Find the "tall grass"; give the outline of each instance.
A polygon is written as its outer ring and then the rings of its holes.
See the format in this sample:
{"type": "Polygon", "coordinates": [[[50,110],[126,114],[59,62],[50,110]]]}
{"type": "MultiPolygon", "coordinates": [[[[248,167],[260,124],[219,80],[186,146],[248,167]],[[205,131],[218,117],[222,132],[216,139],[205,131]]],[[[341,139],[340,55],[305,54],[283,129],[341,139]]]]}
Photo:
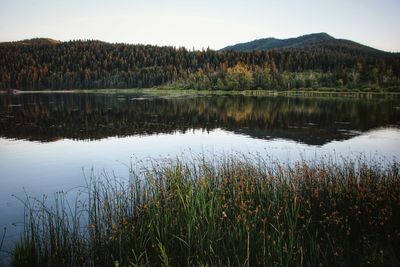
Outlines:
{"type": "Polygon", "coordinates": [[[83,195],[76,198],[74,205],[70,207],[64,194],[58,193],[55,202],[50,205],[44,200],[27,198],[25,231],[20,243],[14,248],[12,265],[17,266],[347,266],[371,265],[376,266],[400,266],[400,180],[398,163],[389,164],[371,163],[361,159],[355,162],[345,161],[338,164],[327,161],[316,163],[299,163],[290,167],[258,157],[249,159],[243,156],[208,159],[202,158],[187,161],[178,159],[152,163],[152,167],[140,167],[132,168],[129,180],[91,176],[83,195]]]}

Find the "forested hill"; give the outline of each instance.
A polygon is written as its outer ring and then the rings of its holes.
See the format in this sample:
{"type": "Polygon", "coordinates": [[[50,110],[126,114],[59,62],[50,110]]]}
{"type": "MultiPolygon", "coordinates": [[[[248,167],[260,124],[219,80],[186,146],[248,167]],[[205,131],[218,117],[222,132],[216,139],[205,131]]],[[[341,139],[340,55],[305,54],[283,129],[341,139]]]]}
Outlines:
{"type": "Polygon", "coordinates": [[[369,47],[349,40],[341,39],[337,39],[325,33],[315,33],[293,38],[284,39],[270,38],[258,39],[253,41],[237,44],[223,48],[221,51],[233,50],[239,52],[266,51],[276,49],[294,48],[301,49],[311,48],[314,49],[317,47],[335,50],[346,50],[354,52],[352,53],[369,54],[373,53],[377,54],[390,56],[390,53],[369,47]]]}
{"type": "Polygon", "coordinates": [[[34,39],[16,42],[0,43],[0,89],[40,90],[47,89],[120,88],[149,87],[164,85],[171,85],[183,88],[235,90],[252,89],[275,89],[279,90],[326,87],[347,89],[372,88],[396,90],[400,84],[400,55],[365,49],[354,49],[348,46],[309,45],[301,47],[285,47],[268,51],[239,52],[234,50],[220,51],[208,50],[192,51],[182,48],[153,46],[149,45],[113,44],[99,41],[77,41],[61,42],[50,39],[34,39]]]}

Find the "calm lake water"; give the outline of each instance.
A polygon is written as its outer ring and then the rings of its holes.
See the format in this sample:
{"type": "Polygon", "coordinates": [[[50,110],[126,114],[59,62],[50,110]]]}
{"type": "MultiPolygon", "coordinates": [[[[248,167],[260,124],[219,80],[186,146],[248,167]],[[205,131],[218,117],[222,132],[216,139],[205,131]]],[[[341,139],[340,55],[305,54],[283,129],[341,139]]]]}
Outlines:
{"type": "Polygon", "coordinates": [[[157,97],[139,94],[22,94],[12,96],[0,95],[0,227],[7,227],[6,238],[2,249],[6,249],[16,241],[21,228],[19,224],[23,218],[23,206],[13,195],[24,198],[24,189],[29,195],[38,196],[72,188],[85,184],[83,173],[89,173],[93,167],[95,173],[110,172],[119,177],[128,177],[128,165],[132,161],[197,154],[216,155],[238,153],[260,154],[289,163],[299,160],[317,160],[321,157],[336,159],[343,157],[358,158],[361,154],[369,160],[377,158],[387,163],[400,156],[400,98],[376,97],[367,99],[351,98],[258,97],[236,95],[212,96],[157,97]]]}

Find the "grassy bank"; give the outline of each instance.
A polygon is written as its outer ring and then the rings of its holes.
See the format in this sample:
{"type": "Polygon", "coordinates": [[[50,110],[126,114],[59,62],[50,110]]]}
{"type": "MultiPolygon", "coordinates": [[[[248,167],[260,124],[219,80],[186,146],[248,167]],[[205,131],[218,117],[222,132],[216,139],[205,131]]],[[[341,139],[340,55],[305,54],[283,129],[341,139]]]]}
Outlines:
{"type": "MultiPolygon", "coordinates": [[[[310,89],[304,88],[293,90],[230,90],[190,89],[172,85],[170,86],[162,86],[150,88],[109,89],[87,89],[65,90],[51,90],[29,91],[21,91],[15,90],[12,94],[50,94],[59,93],[64,94],[68,93],[103,94],[134,94],[136,93],[154,96],[163,96],[172,97],[176,96],[209,95],[235,95],[258,96],[277,96],[300,97],[332,97],[361,98],[384,97],[399,97],[400,93],[399,89],[385,90],[367,88],[361,89],[348,89],[326,88],[310,89]]],[[[8,93],[8,91],[0,91],[0,93],[8,93]]]]}
{"type": "Polygon", "coordinates": [[[13,266],[321,266],[357,266],[361,265],[382,266],[400,266],[400,179],[398,163],[368,162],[362,159],[355,162],[343,161],[338,164],[327,161],[316,163],[299,163],[291,167],[257,157],[242,156],[205,159],[201,157],[190,161],[168,160],[161,162],[152,162],[151,167],[137,166],[132,169],[128,180],[106,177],[98,178],[93,176],[74,204],[68,203],[64,194],[58,193],[55,202],[50,205],[46,201],[29,198],[25,201],[26,209],[25,233],[13,252],[13,266]]]}

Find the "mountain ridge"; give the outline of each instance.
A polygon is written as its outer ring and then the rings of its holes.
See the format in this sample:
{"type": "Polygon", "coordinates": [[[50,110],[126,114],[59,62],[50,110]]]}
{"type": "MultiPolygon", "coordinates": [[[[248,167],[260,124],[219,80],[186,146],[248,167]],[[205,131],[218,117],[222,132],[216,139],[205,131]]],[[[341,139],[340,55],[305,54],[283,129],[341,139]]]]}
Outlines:
{"type": "Polygon", "coordinates": [[[24,45],[51,45],[63,43],[61,41],[50,38],[30,38],[32,39],[27,39],[16,41],[8,42],[4,42],[1,44],[5,44],[14,43],[24,45]]]}
{"type": "MultiPolygon", "coordinates": [[[[359,53],[368,53],[384,55],[392,55],[399,56],[400,52],[396,52],[380,50],[351,40],[336,38],[324,32],[314,33],[283,39],[271,37],[257,39],[247,42],[238,43],[233,45],[229,45],[220,49],[213,49],[211,50],[222,52],[230,51],[241,52],[266,51],[274,50],[297,49],[311,49],[317,47],[322,47],[330,49],[339,49],[350,51],[355,51],[359,53]]],[[[170,45],[158,45],[122,43],[116,43],[97,40],[92,40],[88,39],[82,40],[76,40],[62,41],[45,37],[37,37],[35,38],[12,41],[0,42],[0,45],[58,45],[71,42],[95,42],[108,44],[131,45],[138,45],[160,47],[177,47],[170,45]]]]}
{"type": "Polygon", "coordinates": [[[367,52],[371,53],[392,54],[399,54],[395,53],[381,50],[349,40],[345,39],[338,39],[333,37],[325,32],[319,33],[313,33],[291,38],[281,39],[276,38],[272,37],[257,39],[252,41],[247,42],[239,43],[232,45],[226,46],[218,51],[227,51],[232,50],[238,52],[267,51],[271,50],[284,49],[304,49],[311,48],[317,46],[329,47],[338,48],[343,48],[347,49],[367,52]]]}

